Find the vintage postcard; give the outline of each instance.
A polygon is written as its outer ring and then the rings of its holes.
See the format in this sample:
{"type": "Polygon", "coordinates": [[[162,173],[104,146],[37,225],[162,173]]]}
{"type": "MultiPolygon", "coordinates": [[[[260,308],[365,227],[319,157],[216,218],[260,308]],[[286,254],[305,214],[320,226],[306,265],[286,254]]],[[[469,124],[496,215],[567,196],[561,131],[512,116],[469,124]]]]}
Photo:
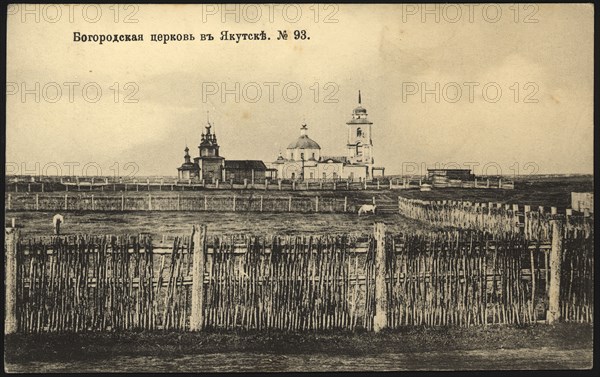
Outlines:
{"type": "Polygon", "coordinates": [[[5,235],[5,372],[280,372],[530,370],[592,369],[594,304],[594,4],[458,4],[27,4],[6,4],[5,235]]]}

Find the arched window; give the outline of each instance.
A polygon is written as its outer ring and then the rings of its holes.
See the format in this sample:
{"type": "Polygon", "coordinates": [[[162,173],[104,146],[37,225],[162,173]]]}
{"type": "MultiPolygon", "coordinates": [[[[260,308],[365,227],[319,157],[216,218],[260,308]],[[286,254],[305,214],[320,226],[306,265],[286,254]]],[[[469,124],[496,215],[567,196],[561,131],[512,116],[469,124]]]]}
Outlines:
{"type": "Polygon", "coordinates": [[[356,145],[356,156],[362,156],[362,146],[360,143],[356,145]]]}
{"type": "Polygon", "coordinates": [[[357,128],[356,135],[358,137],[362,137],[362,130],[359,126],[359,128],[357,128]]]}

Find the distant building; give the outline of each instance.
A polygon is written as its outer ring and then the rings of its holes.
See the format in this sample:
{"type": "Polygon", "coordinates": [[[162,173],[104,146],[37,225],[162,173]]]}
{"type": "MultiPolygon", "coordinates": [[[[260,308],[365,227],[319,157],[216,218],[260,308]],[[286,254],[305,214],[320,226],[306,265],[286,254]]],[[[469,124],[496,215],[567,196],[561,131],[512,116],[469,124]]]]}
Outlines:
{"type": "Polygon", "coordinates": [[[435,182],[447,182],[451,180],[470,181],[475,180],[475,175],[471,173],[471,169],[428,169],[428,179],[435,182]]]}
{"type": "Polygon", "coordinates": [[[571,192],[571,208],[576,211],[580,212],[584,212],[586,209],[590,213],[594,213],[594,194],[591,192],[571,192]]]}

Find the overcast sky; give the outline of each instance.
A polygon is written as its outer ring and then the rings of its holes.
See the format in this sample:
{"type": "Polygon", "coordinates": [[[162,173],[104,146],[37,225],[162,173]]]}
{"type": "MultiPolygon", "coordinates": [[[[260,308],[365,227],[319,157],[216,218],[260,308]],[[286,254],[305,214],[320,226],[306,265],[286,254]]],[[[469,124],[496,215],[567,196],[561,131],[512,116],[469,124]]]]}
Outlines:
{"type": "Polygon", "coordinates": [[[229,15],[217,6],[173,5],[101,6],[101,15],[96,8],[63,5],[25,9],[23,5],[9,8],[7,46],[7,162],[32,170],[37,162],[42,169],[56,163],[67,173],[65,163],[98,164],[108,176],[130,163],[138,165],[137,175],[175,175],[187,143],[195,157],[208,112],[215,126],[223,157],[231,159],[260,159],[270,163],[298,135],[301,123],[308,123],[308,135],[320,144],[324,155],[344,155],[347,125],[360,88],[373,128],[375,165],[384,166],[387,174],[398,174],[416,166],[455,163],[461,166],[479,164],[474,171],[479,174],[483,166],[500,166],[503,174],[530,173],[535,167],[538,173],[593,173],[593,5],[547,5],[458,6],[428,5],[427,14],[422,7],[395,5],[356,5],[272,7],[240,8],[229,15]],[[144,34],[143,42],[73,42],[73,32],[88,34],[144,34]],[[237,34],[266,32],[271,41],[219,41],[223,29],[237,34]],[[195,41],[154,42],[149,39],[152,33],[193,33],[195,41]],[[294,40],[293,30],[305,30],[309,39],[294,40]],[[211,33],[216,40],[200,41],[199,33],[211,33]],[[278,30],[287,30],[289,40],[277,40],[278,30]],[[93,102],[98,86],[103,93],[93,102]],[[36,101],[36,82],[40,99],[36,101]]]}

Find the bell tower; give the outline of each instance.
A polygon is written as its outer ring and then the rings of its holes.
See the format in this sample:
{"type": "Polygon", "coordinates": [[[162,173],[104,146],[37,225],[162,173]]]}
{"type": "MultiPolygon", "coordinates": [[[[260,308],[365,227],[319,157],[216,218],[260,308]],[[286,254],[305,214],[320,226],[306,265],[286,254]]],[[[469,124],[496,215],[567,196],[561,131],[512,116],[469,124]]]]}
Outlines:
{"type": "Polygon", "coordinates": [[[347,157],[351,164],[357,164],[366,165],[369,167],[368,171],[370,176],[374,161],[373,154],[373,145],[371,137],[371,127],[373,123],[368,120],[367,115],[367,110],[361,106],[361,94],[359,90],[358,97],[358,106],[353,110],[352,119],[346,123],[348,127],[347,157]]]}

